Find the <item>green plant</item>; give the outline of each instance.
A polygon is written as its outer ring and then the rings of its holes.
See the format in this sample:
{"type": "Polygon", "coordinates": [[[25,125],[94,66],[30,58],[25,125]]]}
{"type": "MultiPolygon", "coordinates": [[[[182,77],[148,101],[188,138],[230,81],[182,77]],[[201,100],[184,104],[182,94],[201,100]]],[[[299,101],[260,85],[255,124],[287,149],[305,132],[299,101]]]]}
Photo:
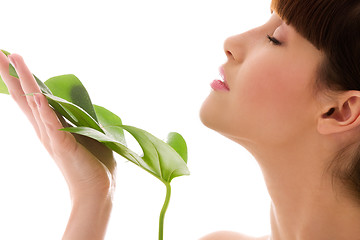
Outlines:
{"type": "MultiPolygon", "coordinates": [[[[47,98],[50,106],[58,113],[70,122],[73,127],[67,127],[60,130],[87,136],[94,139],[102,143],[115,152],[137,165],[157,178],[166,185],[166,196],[164,204],[160,214],[159,223],[159,240],[163,240],[164,217],[169,203],[171,192],[171,188],[170,183],[173,178],[184,175],[189,175],[189,171],[187,167],[187,149],[186,142],[180,134],[175,132],[169,133],[166,142],[162,141],[146,131],[129,125],[123,125],[120,117],[103,107],[92,104],[87,91],[79,79],[73,74],[53,77],[44,82],[40,81],[35,75],[33,75],[39,86],[42,92],[47,98]],[[127,147],[124,135],[124,130],[131,134],[139,144],[143,152],[142,157],[127,147]]],[[[0,93],[9,94],[6,86],[0,77],[0,93]]],[[[9,63],[9,73],[14,77],[19,78],[13,66],[9,63]]],[[[1,50],[8,56],[8,52],[1,50]]]]}

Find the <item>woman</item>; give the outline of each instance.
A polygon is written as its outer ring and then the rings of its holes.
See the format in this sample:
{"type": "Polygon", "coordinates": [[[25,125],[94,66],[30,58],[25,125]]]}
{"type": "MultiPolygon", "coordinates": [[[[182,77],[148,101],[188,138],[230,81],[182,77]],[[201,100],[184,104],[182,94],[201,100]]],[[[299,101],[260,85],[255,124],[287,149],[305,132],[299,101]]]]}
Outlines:
{"type": "MultiPolygon", "coordinates": [[[[273,15],[264,25],[226,40],[224,48],[228,60],[221,69],[223,79],[212,82],[213,90],[202,106],[201,119],[206,126],[242,145],[252,153],[261,167],[271,198],[271,235],[259,239],[285,240],[322,239],[327,240],[360,239],[360,162],[359,157],[360,91],[360,43],[360,1],[350,0],[273,0],[272,5],[273,15]]],[[[2,54],[0,58],[0,72],[13,97],[30,120],[44,145],[56,162],[68,183],[73,204],[72,212],[63,239],[103,239],[111,209],[115,183],[115,162],[110,152],[95,142],[87,139],[76,139],[70,134],[56,130],[63,126],[53,111],[49,108],[45,97],[40,94],[23,97],[27,93],[40,92],[21,56],[14,54],[9,57],[20,77],[20,81],[8,75],[8,59],[2,54]]],[[[201,238],[205,240],[226,239],[254,239],[240,234],[228,232],[217,232],[201,238]]]]}
{"type": "MultiPolygon", "coordinates": [[[[225,50],[228,60],[224,67],[225,83],[213,83],[215,89],[204,103],[201,112],[201,118],[204,124],[247,148],[257,160],[262,170],[271,199],[271,239],[360,239],[360,161],[359,157],[360,91],[360,1],[313,0],[311,1],[281,0],[272,2],[272,8],[275,13],[266,24],[243,34],[229,38],[225,43],[225,50]]],[[[228,239],[225,233],[217,233],[203,239],[228,239]]]]}

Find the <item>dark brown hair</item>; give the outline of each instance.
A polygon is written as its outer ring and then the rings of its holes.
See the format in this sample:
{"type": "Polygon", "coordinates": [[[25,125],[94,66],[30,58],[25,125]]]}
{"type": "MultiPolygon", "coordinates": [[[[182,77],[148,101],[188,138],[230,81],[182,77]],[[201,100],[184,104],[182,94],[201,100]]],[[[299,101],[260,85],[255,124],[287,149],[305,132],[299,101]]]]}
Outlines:
{"type": "MultiPolygon", "coordinates": [[[[360,0],[272,0],[271,7],[286,23],[294,27],[300,34],[314,45],[318,49],[324,53],[324,59],[319,68],[317,82],[317,86],[321,86],[335,91],[360,90],[360,0]]],[[[333,162],[331,166],[338,166],[332,169],[334,176],[343,181],[348,188],[355,194],[357,199],[360,200],[360,149],[358,147],[356,152],[351,154],[351,162],[342,167],[338,164],[333,162]]],[[[340,162],[339,158],[344,158],[344,154],[348,151],[344,149],[334,161],[340,162]]]]}

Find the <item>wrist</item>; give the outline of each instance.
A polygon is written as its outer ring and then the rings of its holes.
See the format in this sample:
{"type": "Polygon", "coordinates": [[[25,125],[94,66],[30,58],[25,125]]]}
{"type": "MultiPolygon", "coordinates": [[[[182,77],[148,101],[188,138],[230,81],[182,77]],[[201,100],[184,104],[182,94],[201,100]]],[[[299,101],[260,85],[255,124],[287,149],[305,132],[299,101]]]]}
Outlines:
{"type": "Polygon", "coordinates": [[[97,205],[108,204],[113,201],[114,191],[113,189],[93,189],[91,190],[86,190],[70,191],[70,195],[72,204],[72,207],[78,207],[85,204],[83,203],[85,203],[89,205],[97,205]]]}
{"type": "Polygon", "coordinates": [[[80,183],[69,185],[70,196],[73,205],[76,205],[77,203],[90,202],[94,203],[98,202],[98,203],[106,201],[112,200],[114,195],[115,189],[115,180],[111,178],[107,179],[103,180],[96,180],[92,182],[80,183]]]}
{"type": "Polygon", "coordinates": [[[108,195],[104,196],[90,197],[90,196],[72,199],[72,209],[68,224],[62,240],[70,240],[74,239],[79,240],[99,240],[104,238],[112,207],[112,195],[108,195]]]}
{"type": "Polygon", "coordinates": [[[92,194],[85,194],[87,195],[76,196],[71,199],[72,203],[72,211],[86,210],[87,208],[94,207],[100,211],[101,209],[105,209],[112,206],[113,198],[112,194],[96,194],[98,195],[92,194]]]}

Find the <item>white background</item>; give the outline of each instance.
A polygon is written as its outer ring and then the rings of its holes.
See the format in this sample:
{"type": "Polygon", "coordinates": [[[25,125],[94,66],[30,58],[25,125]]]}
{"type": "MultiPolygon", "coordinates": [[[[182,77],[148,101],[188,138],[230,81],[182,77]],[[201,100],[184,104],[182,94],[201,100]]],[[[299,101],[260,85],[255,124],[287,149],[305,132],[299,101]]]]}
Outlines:
{"type": "MultiPolygon", "coordinates": [[[[232,230],[256,236],[269,234],[269,199],[260,170],[255,161],[243,148],[203,126],[198,118],[200,105],[210,91],[209,83],[218,76],[218,67],[227,60],[223,51],[223,43],[226,38],[262,24],[270,17],[270,0],[221,0],[213,1],[181,0],[125,0],[79,1],[75,0],[47,1],[34,0],[30,1],[11,0],[1,2],[0,48],[23,56],[32,72],[44,81],[52,76],[73,73],[85,84],[94,103],[106,107],[122,117],[123,123],[142,128],[163,139],[170,130],[180,132],[188,142],[190,176],[177,178],[172,181],[172,197],[165,221],[165,240],[197,239],[205,234],[218,230],[232,230]]],[[[37,139],[30,125],[9,96],[0,95],[1,116],[0,219],[0,239],[61,239],[70,211],[70,203],[67,188],[62,176],[37,139]]],[[[118,156],[118,183],[113,211],[106,239],[157,239],[158,217],[165,195],[165,188],[161,182],[118,156]]]]}

